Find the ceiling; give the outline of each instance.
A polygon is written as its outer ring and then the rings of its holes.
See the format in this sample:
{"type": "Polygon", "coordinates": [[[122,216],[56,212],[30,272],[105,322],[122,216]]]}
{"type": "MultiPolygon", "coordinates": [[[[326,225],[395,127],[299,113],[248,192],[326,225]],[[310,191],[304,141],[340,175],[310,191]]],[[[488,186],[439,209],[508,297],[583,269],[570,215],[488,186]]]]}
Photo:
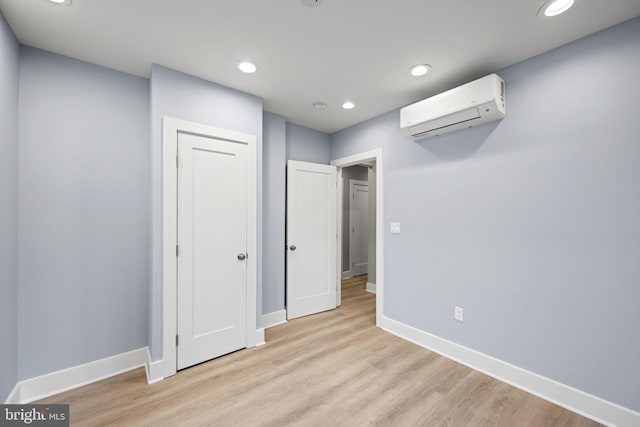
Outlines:
{"type": "Polygon", "coordinates": [[[55,5],[46,0],[0,0],[0,8],[21,43],[143,77],[149,77],[151,64],[156,63],[259,96],[264,100],[264,109],[282,115],[290,122],[331,133],[503,68],[618,23],[640,15],[640,0],[577,0],[576,5],[565,14],[552,18],[541,19],[536,15],[545,0],[322,0],[316,8],[305,7],[299,0],[74,0],[71,6],[55,5]],[[408,68],[417,63],[431,64],[432,72],[418,79],[409,75],[408,68]],[[251,75],[240,73],[236,65],[244,59],[258,64],[258,72],[251,75]],[[311,105],[315,102],[327,103],[326,111],[316,111],[311,105]],[[353,110],[342,110],[344,100],[352,100],[356,106],[353,110]]]}

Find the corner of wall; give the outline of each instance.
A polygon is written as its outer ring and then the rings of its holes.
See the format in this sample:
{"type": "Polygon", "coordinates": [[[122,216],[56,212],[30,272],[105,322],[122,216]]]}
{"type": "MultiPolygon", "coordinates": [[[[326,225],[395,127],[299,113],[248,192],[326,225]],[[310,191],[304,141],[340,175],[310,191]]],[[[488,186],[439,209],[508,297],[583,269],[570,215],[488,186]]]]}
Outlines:
{"type": "Polygon", "coordinates": [[[146,358],[145,369],[147,381],[148,384],[153,384],[160,381],[164,380],[163,371],[163,361],[159,360],[153,361],[150,350],[147,346],[146,351],[146,358]]]}
{"type": "Polygon", "coordinates": [[[19,137],[19,92],[20,46],[13,32],[0,11],[0,112],[0,185],[0,198],[4,206],[0,213],[0,233],[3,237],[0,241],[0,302],[0,374],[0,397],[11,399],[17,392],[16,385],[19,367],[18,348],[18,226],[19,222],[18,207],[19,137]]]}

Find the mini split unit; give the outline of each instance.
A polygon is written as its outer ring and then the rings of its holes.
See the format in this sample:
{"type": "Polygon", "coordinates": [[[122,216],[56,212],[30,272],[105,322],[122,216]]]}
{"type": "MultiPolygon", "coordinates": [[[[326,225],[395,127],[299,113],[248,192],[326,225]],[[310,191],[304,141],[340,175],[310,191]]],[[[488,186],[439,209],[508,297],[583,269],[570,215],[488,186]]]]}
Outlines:
{"type": "Polygon", "coordinates": [[[505,81],[496,74],[492,74],[447,91],[400,109],[400,126],[403,133],[415,140],[439,135],[456,130],[466,128],[504,118],[506,113],[505,106],[505,81]]]}

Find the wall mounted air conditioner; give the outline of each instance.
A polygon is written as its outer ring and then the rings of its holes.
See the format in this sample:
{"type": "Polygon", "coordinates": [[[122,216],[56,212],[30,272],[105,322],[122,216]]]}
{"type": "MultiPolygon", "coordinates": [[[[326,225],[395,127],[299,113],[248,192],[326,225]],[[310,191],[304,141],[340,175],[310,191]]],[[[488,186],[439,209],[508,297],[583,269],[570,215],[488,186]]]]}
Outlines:
{"type": "Polygon", "coordinates": [[[400,109],[400,126],[403,133],[417,140],[423,138],[441,135],[448,132],[504,118],[506,113],[505,106],[505,81],[496,74],[492,74],[400,109]]]}

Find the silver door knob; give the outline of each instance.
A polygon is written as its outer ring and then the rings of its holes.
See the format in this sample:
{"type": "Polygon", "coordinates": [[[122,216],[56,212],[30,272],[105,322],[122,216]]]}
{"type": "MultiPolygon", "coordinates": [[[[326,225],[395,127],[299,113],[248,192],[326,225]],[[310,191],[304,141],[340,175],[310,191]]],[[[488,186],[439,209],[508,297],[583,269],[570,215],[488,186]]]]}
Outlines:
{"type": "Polygon", "coordinates": [[[237,255],[238,260],[245,260],[246,258],[246,254],[242,253],[241,253],[237,255]]]}
{"type": "Polygon", "coordinates": [[[295,245],[292,245],[288,248],[292,251],[295,251],[296,250],[296,246],[295,245]]]}

